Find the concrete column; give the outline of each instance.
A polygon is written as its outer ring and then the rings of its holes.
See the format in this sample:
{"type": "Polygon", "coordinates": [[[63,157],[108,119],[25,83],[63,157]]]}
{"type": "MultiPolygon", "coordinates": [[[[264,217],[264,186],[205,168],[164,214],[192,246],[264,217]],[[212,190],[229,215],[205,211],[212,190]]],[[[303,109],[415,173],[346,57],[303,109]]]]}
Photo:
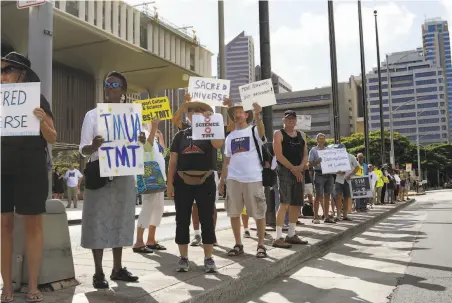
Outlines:
{"type": "Polygon", "coordinates": [[[147,50],[151,52],[153,52],[153,47],[152,49],[153,43],[153,27],[151,23],[148,23],[147,26],[147,50]]]}
{"type": "Polygon", "coordinates": [[[153,48],[152,52],[157,55],[158,55],[159,51],[160,40],[159,37],[159,26],[157,25],[153,25],[153,48]]]}
{"type": "Polygon", "coordinates": [[[195,59],[194,61],[195,71],[196,73],[200,73],[200,62],[199,64],[200,58],[200,48],[197,46],[195,46],[195,57],[194,55],[195,59]]]}
{"type": "Polygon", "coordinates": [[[94,25],[95,13],[95,2],[93,1],[87,1],[88,5],[88,23],[94,25]]]}
{"type": "Polygon", "coordinates": [[[134,30],[133,32],[134,21],[133,23],[134,15],[133,8],[131,7],[127,7],[127,41],[133,44],[134,42],[134,34],[133,36],[134,30]]]}
{"type": "Polygon", "coordinates": [[[59,1],[59,8],[60,10],[65,12],[66,10],[66,1],[59,1]]]}
{"type": "Polygon", "coordinates": [[[95,99],[96,103],[104,103],[104,77],[105,75],[100,71],[99,71],[96,76],[95,83],[95,99]]]}
{"type": "Polygon", "coordinates": [[[183,40],[181,40],[180,45],[181,46],[180,51],[180,66],[184,67],[185,69],[186,65],[186,42],[183,40]]]}
{"type": "Polygon", "coordinates": [[[111,22],[112,20],[112,31],[113,35],[118,36],[119,36],[119,2],[117,1],[112,1],[112,6],[113,14],[111,22]]]}
{"type": "Polygon", "coordinates": [[[159,51],[158,55],[163,58],[165,57],[165,30],[161,27],[160,26],[159,33],[159,51]]]}
{"type": "Polygon", "coordinates": [[[127,40],[126,26],[127,18],[126,4],[125,3],[121,3],[120,10],[120,38],[127,40]]]}
{"type": "Polygon", "coordinates": [[[112,2],[110,1],[106,1],[104,2],[105,8],[105,14],[104,18],[105,22],[105,28],[104,28],[107,32],[111,33],[112,32],[111,25],[111,10],[112,2]]]}
{"type": "Polygon", "coordinates": [[[212,75],[212,57],[209,52],[209,54],[206,56],[208,57],[207,64],[207,70],[206,77],[211,77],[212,75]]]}
{"type": "MultiPolygon", "coordinates": [[[[210,57],[207,50],[204,50],[203,53],[203,70],[202,75],[206,77],[210,76],[211,72],[209,72],[208,62],[210,58],[210,57]]],[[[253,68],[254,70],[254,67],[253,68]]]]}
{"type": "Polygon", "coordinates": [[[86,2],[82,1],[80,1],[79,3],[78,1],[79,12],[78,10],[79,15],[78,16],[81,20],[86,21],[86,2]]]}
{"type": "Polygon", "coordinates": [[[165,59],[170,60],[171,60],[171,37],[172,35],[167,31],[166,30],[165,37],[165,59]]]}
{"type": "Polygon", "coordinates": [[[103,13],[103,9],[104,1],[96,1],[95,3],[97,7],[96,12],[96,26],[102,29],[103,29],[103,20],[104,18],[103,13]]]}
{"type": "MultiPolygon", "coordinates": [[[[141,22],[141,14],[139,10],[135,10],[134,27],[134,43],[139,46],[140,46],[140,42],[141,22]]],[[[145,47],[144,45],[143,47],[145,47]]]]}
{"type": "Polygon", "coordinates": [[[171,61],[175,63],[176,61],[176,37],[173,35],[171,35],[170,44],[170,53],[171,61]]]}
{"type": "Polygon", "coordinates": [[[177,65],[181,65],[181,42],[180,38],[176,37],[175,40],[175,62],[177,65]]]}
{"type": "Polygon", "coordinates": [[[186,43],[185,56],[185,68],[190,70],[191,68],[191,61],[190,57],[191,53],[191,45],[188,43],[186,43]]]}

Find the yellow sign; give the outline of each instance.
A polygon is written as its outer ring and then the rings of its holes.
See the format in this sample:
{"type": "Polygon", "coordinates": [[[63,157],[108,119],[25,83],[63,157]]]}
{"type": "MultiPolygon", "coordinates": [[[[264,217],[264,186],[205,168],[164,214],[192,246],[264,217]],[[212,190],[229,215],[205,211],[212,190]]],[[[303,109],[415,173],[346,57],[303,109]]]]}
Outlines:
{"type": "Polygon", "coordinates": [[[411,172],[412,170],[412,163],[406,163],[406,170],[407,172],[411,172]]]}
{"type": "Polygon", "coordinates": [[[356,175],[360,176],[364,176],[364,169],[362,165],[360,165],[358,171],[357,170],[356,175]]]}
{"type": "Polygon", "coordinates": [[[172,118],[172,114],[170,105],[168,97],[159,97],[151,99],[141,100],[136,101],[135,103],[140,103],[142,106],[142,119],[144,123],[148,123],[157,117],[161,120],[168,120],[172,118]]]}

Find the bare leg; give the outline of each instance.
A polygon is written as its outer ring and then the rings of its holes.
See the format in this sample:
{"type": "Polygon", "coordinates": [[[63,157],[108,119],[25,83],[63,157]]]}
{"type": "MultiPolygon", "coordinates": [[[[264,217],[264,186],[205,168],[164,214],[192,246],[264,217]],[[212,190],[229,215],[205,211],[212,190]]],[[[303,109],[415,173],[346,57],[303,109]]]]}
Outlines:
{"type": "MultiPolygon", "coordinates": [[[[256,220],[256,225],[258,232],[258,246],[263,246],[264,244],[264,240],[266,227],[266,223],[265,218],[264,219],[256,220]]],[[[240,231],[239,229],[238,235],[240,236],[240,231]]]]}
{"type": "Polygon", "coordinates": [[[317,196],[315,197],[314,208],[314,219],[318,219],[319,217],[318,212],[319,214],[319,207],[321,203],[322,200],[323,202],[323,197],[321,196],[317,196]]]}
{"type": "Polygon", "coordinates": [[[183,244],[185,245],[178,245],[179,250],[180,254],[181,257],[188,258],[188,244],[183,244]]]}
{"type": "Polygon", "coordinates": [[[144,231],[145,229],[141,227],[137,227],[137,239],[133,247],[136,248],[144,247],[145,246],[143,238],[144,238],[144,231]]]}
{"type": "Polygon", "coordinates": [[[155,239],[156,227],[152,225],[149,226],[148,236],[147,240],[146,245],[156,245],[157,243],[155,239]]]}
{"type": "Polygon", "coordinates": [[[42,219],[42,215],[25,215],[23,216],[25,231],[25,240],[26,254],[28,266],[28,292],[33,293],[38,292],[38,277],[42,259],[43,242],[42,219]]]}
{"type": "Polygon", "coordinates": [[[113,269],[116,273],[117,272],[122,269],[122,254],[123,248],[121,247],[117,247],[119,248],[113,248],[113,269]]]}
{"type": "Polygon", "coordinates": [[[203,244],[204,253],[206,258],[211,258],[212,256],[213,248],[213,244],[203,244]]]}
{"type": "Polygon", "coordinates": [[[328,218],[329,214],[330,204],[330,194],[328,194],[323,197],[323,201],[324,209],[323,208],[325,218],[328,218]]]}
{"type": "Polygon", "coordinates": [[[93,249],[92,252],[95,265],[95,274],[98,275],[102,275],[104,274],[102,265],[103,253],[104,250],[102,249],[93,249]]]}
{"type": "MultiPolygon", "coordinates": [[[[340,219],[341,215],[341,213],[344,209],[343,206],[343,195],[338,193],[337,195],[336,202],[337,215],[336,218],[339,219],[340,219]]],[[[345,215],[345,211],[344,210],[344,215],[345,215]]]]}
{"type": "Polygon", "coordinates": [[[14,213],[5,213],[1,215],[1,271],[3,282],[3,294],[9,294],[13,292],[12,281],[12,265],[13,243],[14,215],[14,213]]]}
{"type": "Polygon", "coordinates": [[[248,215],[246,215],[242,214],[241,216],[243,224],[243,227],[246,229],[248,229],[249,225],[249,219],[248,215]]]}
{"type": "Polygon", "coordinates": [[[194,203],[192,209],[192,218],[193,226],[194,230],[200,230],[200,224],[197,205],[198,204],[194,203]]]}
{"type": "MultiPolygon", "coordinates": [[[[233,228],[233,232],[236,244],[242,245],[241,234],[241,230],[240,217],[231,217],[230,219],[232,230],[233,228]]],[[[264,227],[264,234],[265,232],[265,225],[264,227]]],[[[259,229],[258,230],[259,232],[259,229]]],[[[262,236],[263,238],[263,235],[262,236]]]]}

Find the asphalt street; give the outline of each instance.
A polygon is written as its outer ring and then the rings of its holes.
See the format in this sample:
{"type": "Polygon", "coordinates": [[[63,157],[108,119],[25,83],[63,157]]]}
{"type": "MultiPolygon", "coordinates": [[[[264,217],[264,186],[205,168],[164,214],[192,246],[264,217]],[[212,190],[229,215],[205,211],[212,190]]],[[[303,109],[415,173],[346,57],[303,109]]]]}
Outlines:
{"type": "MultiPolygon", "coordinates": [[[[267,302],[326,303],[350,303],[354,302],[367,303],[445,303],[452,302],[452,246],[451,242],[452,228],[452,189],[427,193],[425,196],[418,196],[415,203],[376,225],[363,233],[336,246],[325,254],[300,265],[246,297],[240,303],[250,302],[261,303],[267,302]]],[[[318,228],[329,228],[321,224],[318,228]]]]}

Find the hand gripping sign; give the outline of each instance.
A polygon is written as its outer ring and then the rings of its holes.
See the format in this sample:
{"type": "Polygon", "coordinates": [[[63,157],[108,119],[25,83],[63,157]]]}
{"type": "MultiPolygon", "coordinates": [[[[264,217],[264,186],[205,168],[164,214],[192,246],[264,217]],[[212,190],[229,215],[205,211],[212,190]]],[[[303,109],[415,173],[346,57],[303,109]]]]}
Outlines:
{"type": "Polygon", "coordinates": [[[212,116],[206,117],[202,115],[193,115],[192,120],[193,132],[192,136],[193,140],[204,140],[221,139],[225,139],[224,129],[224,125],[223,118],[221,114],[213,114],[212,116]]]}

